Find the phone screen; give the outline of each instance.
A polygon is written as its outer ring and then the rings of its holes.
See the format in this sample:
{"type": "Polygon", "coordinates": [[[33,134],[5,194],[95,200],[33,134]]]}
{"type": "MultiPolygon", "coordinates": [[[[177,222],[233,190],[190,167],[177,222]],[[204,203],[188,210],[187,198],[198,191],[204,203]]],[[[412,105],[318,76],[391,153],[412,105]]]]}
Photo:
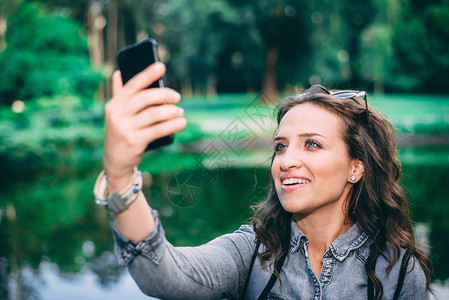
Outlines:
{"type": "MultiPolygon", "coordinates": [[[[145,69],[147,67],[155,62],[159,61],[157,50],[157,42],[153,39],[150,38],[143,41],[120,50],[117,56],[118,64],[122,77],[123,85],[134,76],[145,69]]],[[[159,148],[159,147],[168,145],[173,143],[174,137],[173,135],[169,135],[156,140],[148,145],[145,151],[159,148]]],[[[151,84],[148,88],[164,87],[162,77],[160,79],[151,84]]]]}
{"type": "MultiPolygon", "coordinates": [[[[122,77],[123,85],[134,76],[138,73],[142,71],[147,67],[155,62],[159,61],[157,50],[157,42],[153,39],[146,39],[146,40],[123,49],[118,53],[118,62],[122,77]]],[[[160,87],[164,86],[162,78],[150,85],[148,88],[160,87]]]]}

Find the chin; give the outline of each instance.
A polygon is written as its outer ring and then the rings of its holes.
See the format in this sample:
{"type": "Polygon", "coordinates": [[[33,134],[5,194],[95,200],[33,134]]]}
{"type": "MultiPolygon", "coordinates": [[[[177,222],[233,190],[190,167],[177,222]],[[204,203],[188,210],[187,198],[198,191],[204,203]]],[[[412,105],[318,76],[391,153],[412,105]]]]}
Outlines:
{"type": "Polygon", "coordinates": [[[280,203],[284,210],[290,213],[295,214],[309,214],[313,212],[318,208],[315,204],[313,200],[307,197],[302,197],[302,199],[295,197],[283,196],[285,197],[279,198],[280,203]]]}
{"type": "Polygon", "coordinates": [[[299,203],[293,203],[293,201],[283,201],[281,200],[280,202],[284,210],[290,213],[302,213],[304,212],[304,208],[300,205],[297,204],[299,203]]]}

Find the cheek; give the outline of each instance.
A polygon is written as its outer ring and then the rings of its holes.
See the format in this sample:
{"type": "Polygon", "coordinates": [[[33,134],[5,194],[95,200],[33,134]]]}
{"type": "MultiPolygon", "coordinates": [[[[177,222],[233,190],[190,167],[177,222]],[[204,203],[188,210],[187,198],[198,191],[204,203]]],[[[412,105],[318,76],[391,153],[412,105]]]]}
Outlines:
{"type": "Polygon", "coordinates": [[[275,157],[273,160],[271,167],[271,174],[273,179],[275,183],[276,186],[280,173],[279,160],[275,157]]]}
{"type": "Polygon", "coordinates": [[[334,155],[330,155],[327,157],[320,157],[311,161],[310,165],[313,170],[314,175],[320,178],[328,180],[328,179],[335,180],[339,180],[336,178],[346,177],[349,172],[349,162],[340,158],[339,156],[334,155]]]}
{"type": "Polygon", "coordinates": [[[316,175],[318,175],[318,177],[328,178],[334,176],[336,171],[339,172],[337,167],[336,169],[335,166],[330,163],[325,163],[322,161],[321,161],[315,165],[316,167],[315,166],[316,175]]]}
{"type": "Polygon", "coordinates": [[[318,171],[316,172],[320,172],[318,177],[326,182],[327,189],[332,189],[336,188],[339,190],[345,186],[349,178],[349,165],[344,161],[333,161],[326,164],[321,164],[318,171]]]}

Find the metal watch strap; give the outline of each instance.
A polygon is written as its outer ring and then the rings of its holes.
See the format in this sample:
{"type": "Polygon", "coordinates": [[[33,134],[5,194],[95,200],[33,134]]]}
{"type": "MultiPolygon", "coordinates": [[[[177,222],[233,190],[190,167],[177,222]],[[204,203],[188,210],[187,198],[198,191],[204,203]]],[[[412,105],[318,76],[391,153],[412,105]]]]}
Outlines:
{"type": "Polygon", "coordinates": [[[118,193],[113,193],[115,194],[109,195],[106,198],[106,202],[107,202],[105,206],[107,209],[113,212],[119,212],[124,210],[128,208],[129,206],[124,200],[118,193]]]}
{"type": "Polygon", "coordinates": [[[121,195],[117,193],[111,194],[112,195],[107,195],[106,200],[106,205],[107,209],[113,212],[119,212],[124,210],[128,208],[131,203],[137,198],[137,194],[140,190],[142,186],[142,174],[140,171],[136,171],[135,179],[134,179],[132,187],[131,187],[121,195]]]}
{"type": "Polygon", "coordinates": [[[138,192],[141,190],[143,182],[142,173],[135,168],[132,182],[123,190],[121,192],[108,195],[107,190],[107,182],[105,174],[103,170],[97,179],[94,189],[95,201],[98,205],[102,205],[107,209],[113,212],[119,212],[124,210],[128,208],[131,203],[136,200],[138,196],[138,192]]]}

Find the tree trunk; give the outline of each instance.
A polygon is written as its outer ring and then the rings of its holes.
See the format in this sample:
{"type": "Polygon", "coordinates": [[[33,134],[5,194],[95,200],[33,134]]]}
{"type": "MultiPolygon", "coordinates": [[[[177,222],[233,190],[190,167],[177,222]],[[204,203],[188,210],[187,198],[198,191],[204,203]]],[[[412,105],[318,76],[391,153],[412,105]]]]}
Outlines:
{"type": "Polygon", "coordinates": [[[217,91],[216,93],[217,87],[217,79],[215,75],[209,74],[207,77],[207,90],[206,88],[207,93],[207,97],[215,98],[217,95],[217,91]]]}
{"type": "MultiPolygon", "coordinates": [[[[108,76],[110,77],[115,68],[115,58],[117,50],[117,40],[118,18],[118,0],[110,0],[107,10],[108,21],[106,29],[106,43],[107,47],[106,52],[106,63],[108,71],[108,76]]],[[[107,90],[106,88],[108,98],[112,96],[111,91],[112,89],[110,80],[108,80],[107,85],[107,90]]]]}
{"type": "Polygon", "coordinates": [[[347,50],[349,54],[350,60],[350,70],[351,72],[350,85],[352,89],[365,89],[361,85],[362,80],[361,79],[361,75],[359,71],[360,57],[360,37],[361,31],[357,31],[355,34],[354,32],[350,38],[349,45],[347,50]]]}
{"type": "Polygon", "coordinates": [[[181,80],[181,92],[183,97],[192,97],[193,95],[193,90],[191,80],[189,76],[183,76],[181,80]]]}
{"type": "MultiPolygon", "coordinates": [[[[98,70],[103,66],[104,60],[104,53],[103,30],[106,22],[104,17],[101,13],[101,9],[99,9],[99,5],[96,5],[94,1],[90,1],[88,13],[88,41],[89,53],[90,59],[92,66],[98,70]]],[[[105,89],[104,82],[101,82],[94,99],[101,100],[105,100],[105,89]]]]}
{"type": "Polygon", "coordinates": [[[279,92],[277,84],[277,80],[276,67],[278,61],[279,51],[278,46],[270,46],[267,50],[266,56],[265,58],[263,75],[261,93],[262,101],[265,103],[276,102],[279,96],[279,92]]]}
{"type": "Polygon", "coordinates": [[[4,41],[4,39],[7,28],[7,23],[6,19],[1,16],[0,17],[0,44],[1,46],[4,41]]]}

